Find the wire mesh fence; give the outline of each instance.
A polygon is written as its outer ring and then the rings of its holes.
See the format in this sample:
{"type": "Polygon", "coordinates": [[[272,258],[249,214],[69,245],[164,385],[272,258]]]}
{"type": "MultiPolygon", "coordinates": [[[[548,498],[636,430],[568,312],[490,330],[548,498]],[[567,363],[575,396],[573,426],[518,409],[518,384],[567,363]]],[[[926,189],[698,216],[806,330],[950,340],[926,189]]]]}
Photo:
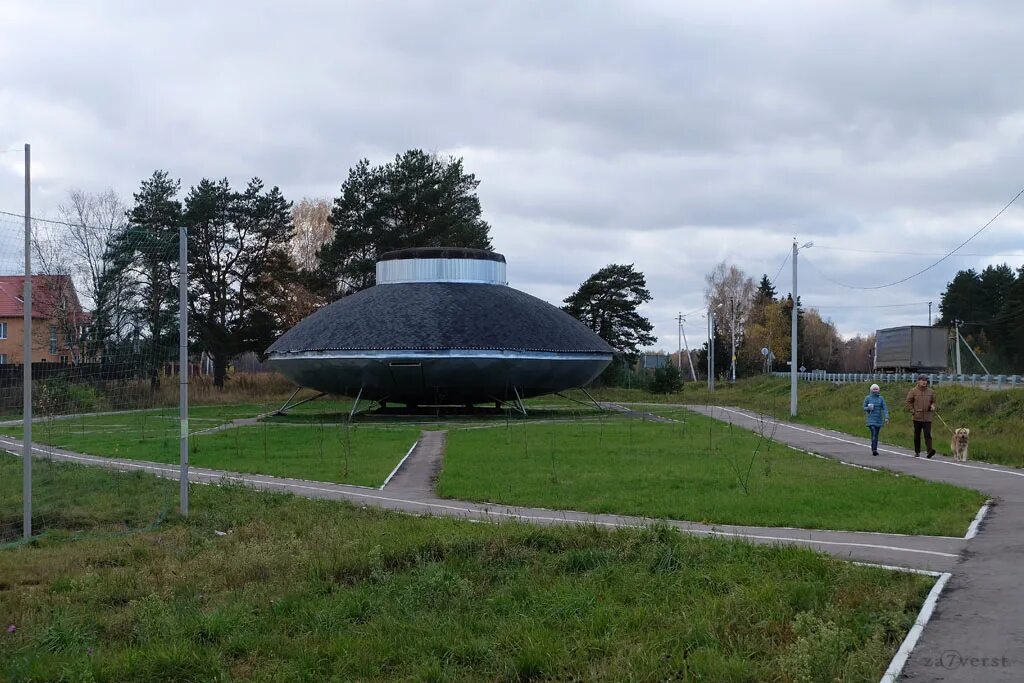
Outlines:
{"type": "MultiPolygon", "coordinates": [[[[410,429],[378,439],[377,433],[362,432],[348,420],[352,401],[332,400],[300,406],[289,418],[259,420],[278,410],[296,387],[276,373],[268,372],[254,352],[235,354],[227,361],[197,350],[249,313],[232,310],[225,299],[240,298],[244,284],[195,281],[187,297],[199,319],[192,329],[193,353],[182,362],[179,341],[181,311],[179,222],[161,214],[159,199],[129,211],[114,194],[71,193],[59,220],[33,219],[31,227],[32,292],[30,350],[24,354],[25,216],[0,210],[0,449],[0,544],[20,541],[26,518],[23,509],[24,370],[31,369],[31,515],[32,534],[63,535],[92,530],[123,531],[145,528],[178,511],[180,488],[152,476],[177,476],[182,433],[189,434],[189,459],[210,469],[378,485],[391,468],[391,452],[405,452],[412,441],[410,429]],[[190,377],[192,402],[185,425],[180,422],[181,377],[190,377]],[[151,489],[139,507],[139,476],[151,489]],[[225,313],[224,320],[212,320],[218,310],[225,313]],[[136,472],[134,479],[112,471],[136,472]]],[[[231,261],[254,258],[230,225],[198,227],[186,246],[197,266],[231,277],[231,261]]],[[[247,266],[259,280],[259,264],[247,266]]],[[[293,398],[299,402],[313,392],[304,392],[293,398]]]]}
{"type": "Polygon", "coordinates": [[[69,193],[58,220],[33,218],[31,228],[32,292],[30,349],[22,352],[25,277],[24,216],[0,210],[1,313],[0,372],[0,544],[21,538],[26,518],[37,535],[97,528],[136,529],[161,519],[180,505],[177,487],[163,483],[141,511],[118,504],[125,477],[112,474],[97,488],[96,467],[170,476],[177,474],[182,435],[189,434],[190,458],[211,469],[230,472],[272,474],[376,486],[391,471],[390,451],[405,452],[409,434],[389,435],[382,440],[358,430],[349,419],[351,401],[331,401],[301,406],[289,419],[257,420],[280,409],[295,386],[263,367],[253,349],[266,348],[262,338],[296,314],[282,278],[263,273],[268,263],[280,265],[290,223],[280,192],[251,183],[244,193],[224,191],[217,197],[235,208],[197,219],[201,202],[190,194],[185,203],[193,226],[186,243],[196,277],[184,287],[194,316],[193,354],[182,360],[179,338],[183,293],[179,286],[181,205],[174,197],[178,185],[159,173],[143,185],[130,211],[114,193],[69,193]],[[23,515],[22,454],[26,425],[32,428],[32,514],[23,515]],[[180,423],[181,377],[191,377],[193,403],[184,424],[180,423]],[[31,372],[32,418],[26,421],[22,406],[25,367],[31,372]],[[253,306],[252,301],[272,302],[274,313],[253,306]],[[94,468],[86,478],[75,475],[84,464],[94,468]],[[89,509],[105,511],[97,517],[85,513],[89,509]]]}
{"type": "Polygon", "coordinates": [[[80,477],[80,467],[97,457],[121,460],[120,469],[132,470],[134,461],[177,463],[179,447],[178,280],[178,229],[128,226],[119,207],[93,208],[90,222],[36,220],[32,222],[31,332],[27,359],[24,350],[25,329],[24,262],[24,217],[0,213],[0,249],[3,253],[0,314],[0,366],[0,443],[4,449],[0,522],[0,543],[22,537],[24,524],[21,461],[25,424],[22,403],[25,363],[31,368],[32,503],[31,522],[33,535],[71,533],[94,528],[122,530],[147,526],[173,510],[178,501],[173,487],[161,486],[144,509],[120,506],[118,491],[126,479],[111,475],[98,488],[95,476],[80,477]]]}
{"type": "Polygon", "coordinates": [[[12,364],[19,360],[22,353],[22,318],[20,314],[20,302],[23,295],[24,273],[24,225],[16,223],[11,217],[0,216],[0,419],[5,420],[20,417],[22,409],[22,393],[16,390],[20,387],[20,376],[16,377],[16,368],[12,364]]]}

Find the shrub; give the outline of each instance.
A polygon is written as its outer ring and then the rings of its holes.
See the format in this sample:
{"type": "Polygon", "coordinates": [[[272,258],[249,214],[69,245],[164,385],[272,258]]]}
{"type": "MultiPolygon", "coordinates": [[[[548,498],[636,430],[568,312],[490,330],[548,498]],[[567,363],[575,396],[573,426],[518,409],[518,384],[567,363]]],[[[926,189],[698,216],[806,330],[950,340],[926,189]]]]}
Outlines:
{"type": "Polygon", "coordinates": [[[674,365],[669,363],[664,366],[655,370],[653,378],[649,386],[649,392],[657,394],[664,394],[677,393],[682,390],[682,378],[679,369],[674,365]]]}

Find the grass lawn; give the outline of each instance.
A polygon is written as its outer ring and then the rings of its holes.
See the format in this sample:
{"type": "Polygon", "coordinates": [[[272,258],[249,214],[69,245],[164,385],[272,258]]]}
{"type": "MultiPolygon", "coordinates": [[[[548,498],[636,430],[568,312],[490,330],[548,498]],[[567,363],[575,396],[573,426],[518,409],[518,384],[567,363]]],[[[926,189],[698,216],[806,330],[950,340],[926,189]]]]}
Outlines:
{"type": "Polygon", "coordinates": [[[415,428],[380,428],[361,426],[285,426],[260,424],[195,437],[190,441],[192,450],[190,460],[195,466],[375,487],[382,485],[389,474],[420,436],[420,430],[415,428]]]}
{"type": "MultiPolygon", "coordinates": [[[[200,467],[378,487],[419,436],[419,430],[411,427],[402,428],[352,427],[321,425],[293,426],[262,423],[208,434],[194,434],[190,440],[190,464],[200,467]]],[[[179,461],[178,421],[175,409],[45,421],[34,424],[33,441],[92,455],[172,463],[179,461]]],[[[255,416],[260,411],[253,405],[199,406],[190,409],[190,428],[195,431],[211,428],[235,418],[255,416]]],[[[2,428],[1,432],[21,438],[22,429],[18,426],[2,428]]]]}
{"type": "Polygon", "coordinates": [[[450,431],[438,492],[445,497],[606,513],[630,514],[716,523],[962,536],[985,498],[980,493],[947,485],[848,467],[833,461],[819,459],[765,440],[758,451],[759,435],[681,410],[685,424],[663,424],[618,418],[565,424],[517,423],[508,428],[450,431]]]}
{"type": "MultiPolygon", "coordinates": [[[[971,428],[970,459],[1024,468],[1024,448],[1020,436],[1024,431],[1024,389],[993,391],[964,386],[940,385],[935,390],[940,414],[952,428],[964,426],[971,428]]],[[[680,394],[660,396],[637,390],[604,390],[600,396],[607,400],[731,405],[760,411],[789,421],[789,379],[770,377],[758,377],[737,382],[735,386],[719,382],[717,391],[709,397],[704,384],[698,389],[690,385],[680,394]]],[[[799,386],[799,422],[868,438],[861,406],[872,382],[837,385],[827,382],[800,381],[799,386]]],[[[905,398],[912,386],[908,383],[883,384],[882,393],[890,408],[892,422],[881,431],[881,441],[906,448],[913,448],[913,429],[910,417],[903,407],[905,398]]],[[[949,455],[950,433],[937,418],[933,425],[933,436],[938,453],[949,455]]]]}
{"type": "MultiPolygon", "coordinates": [[[[83,446],[83,452],[122,457],[131,457],[125,453],[143,443],[149,452],[177,453],[179,426],[177,407],[162,408],[104,414],[37,419],[33,424],[33,440],[58,446],[70,438],[83,446]]],[[[235,405],[191,406],[189,427],[193,432],[214,427],[234,419],[256,416],[261,408],[254,404],[237,404],[235,405]]],[[[0,426],[0,434],[22,438],[22,427],[19,423],[15,425],[0,426]]]]}
{"type": "MultiPolygon", "coordinates": [[[[393,406],[387,410],[393,409],[400,412],[384,412],[370,411],[362,412],[354,418],[354,422],[363,425],[391,425],[412,424],[428,427],[446,428],[453,425],[481,425],[521,420],[522,416],[510,408],[502,411],[496,411],[489,407],[479,407],[476,412],[465,411],[461,408],[452,409],[422,408],[407,412],[404,406],[393,406]]],[[[321,405],[313,404],[304,405],[285,415],[268,415],[263,421],[278,424],[340,424],[348,421],[351,405],[333,401],[324,401],[321,405]]],[[[593,407],[582,406],[557,398],[553,402],[525,402],[529,419],[572,419],[580,417],[597,417],[601,411],[593,407]]]]}
{"type": "MultiPolygon", "coordinates": [[[[157,528],[123,535],[126,510],[155,508],[174,493],[177,483],[54,463],[51,497],[79,495],[67,528],[90,530],[74,539],[57,527],[33,543],[0,550],[0,678],[11,681],[302,680],[548,680],[877,681],[911,624],[933,580],[927,577],[857,566],[806,550],[686,537],[664,528],[641,531],[492,525],[413,517],[236,488],[193,487],[191,517],[169,519],[157,528]]],[[[0,525],[18,516],[18,460],[0,455],[0,525]]]]}
{"type": "MultiPolygon", "coordinates": [[[[86,468],[38,458],[33,463],[33,531],[66,539],[97,530],[108,532],[131,532],[150,527],[173,515],[178,507],[177,489],[166,481],[147,473],[136,473],[113,476],[86,468]]],[[[6,544],[21,542],[23,532],[22,497],[22,460],[0,450],[0,556],[6,544]]],[[[9,574],[0,569],[0,600],[11,587],[9,574]]],[[[0,621],[7,617],[0,609],[0,621]]],[[[1,671],[0,680],[5,680],[1,671]]]]}

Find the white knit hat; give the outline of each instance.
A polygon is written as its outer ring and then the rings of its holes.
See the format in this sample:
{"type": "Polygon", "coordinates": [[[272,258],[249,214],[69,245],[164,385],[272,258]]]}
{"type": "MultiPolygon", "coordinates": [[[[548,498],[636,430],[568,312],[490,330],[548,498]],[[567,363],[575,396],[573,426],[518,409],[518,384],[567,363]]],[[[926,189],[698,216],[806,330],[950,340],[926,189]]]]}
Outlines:
{"type": "Polygon", "coordinates": [[[880,392],[880,388],[878,384],[872,384],[870,388],[870,392],[875,393],[880,392]]]}

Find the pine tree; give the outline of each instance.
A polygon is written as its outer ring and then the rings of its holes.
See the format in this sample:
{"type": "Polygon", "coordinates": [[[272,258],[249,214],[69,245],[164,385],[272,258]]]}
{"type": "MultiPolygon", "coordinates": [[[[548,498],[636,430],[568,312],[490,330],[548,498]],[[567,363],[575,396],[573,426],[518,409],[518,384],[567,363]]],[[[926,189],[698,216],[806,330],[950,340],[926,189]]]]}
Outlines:
{"type": "MultiPolygon", "coordinates": [[[[141,183],[139,192],[134,194],[134,205],[127,213],[127,225],[110,243],[107,256],[112,265],[99,287],[101,292],[120,292],[120,300],[129,316],[113,316],[110,311],[104,311],[102,323],[107,326],[112,319],[125,319],[126,329],[109,333],[123,344],[130,342],[144,359],[145,371],[154,389],[159,386],[161,366],[170,358],[177,340],[177,282],[179,231],[181,220],[181,205],[176,196],[180,188],[180,181],[171,179],[166,171],[158,170],[141,183]]],[[[108,343],[107,354],[113,352],[108,343]]]]}
{"type": "Polygon", "coordinates": [[[777,295],[776,289],[766,274],[763,275],[758,285],[755,296],[761,302],[769,302],[774,301],[777,295]]]}
{"type": "Polygon", "coordinates": [[[327,287],[340,294],[362,290],[375,284],[375,266],[377,258],[383,252],[401,248],[450,246],[490,249],[489,225],[482,219],[482,209],[476,191],[480,181],[464,171],[462,160],[443,158],[414,149],[397,156],[392,162],[379,166],[371,166],[368,160],[362,160],[353,167],[332,207],[330,222],[334,229],[334,238],[321,250],[321,276],[327,287]]]}
{"type": "Polygon", "coordinates": [[[668,394],[677,393],[682,390],[682,379],[681,374],[677,366],[670,362],[655,370],[653,379],[649,387],[650,393],[663,394],[668,394]]]}
{"type": "Polygon", "coordinates": [[[1024,310],[1024,265],[1017,271],[1015,281],[1008,289],[1004,301],[991,326],[993,338],[999,345],[1008,367],[1016,371],[1024,370],[1024,310]]]}
{"type": "MultiPolygon", "coordinates": [[[[984,307],[984,293],[982,288],[980,275],[973,269],[959,271],[947,286],[946,290],[941,296],[939,306],[939,317],[938,324],[945,327],[952,327],[955,320],[980,320],[974,312],[984,307]]],[[[971,326],[965,331],[969,333],[975,331],[975,327],[971,326]]]]}
{"type": "Polygon", "coordinates": [[[223,388],[231,358],[248,351],[262,352],[282,330],[283,307],[286,301],[285,289],[295,273],[287,250],[292,231],[290,206],[276,186],[265,193],[263,181],[254,177],[243,192],[233,192],[226,178],[216,182],[204,179],[190,190],[185,202],[184,218],[189,230],[190,290],[190,315],[199,345],[211,356],[214,370],[214,385],[223,388]]]}
{"type": "Polygon", "coordinates": [[[594,273],[571,295],[564,300],[563,310],[577,318],[597,334],[630,363],[635,362],[641,346],[649,346],[657,340],[651,333],[654,325],[637,311],[638,307],[652,299],[643,273],[635,270],[633,265],[611,264],[594,273]]]}

